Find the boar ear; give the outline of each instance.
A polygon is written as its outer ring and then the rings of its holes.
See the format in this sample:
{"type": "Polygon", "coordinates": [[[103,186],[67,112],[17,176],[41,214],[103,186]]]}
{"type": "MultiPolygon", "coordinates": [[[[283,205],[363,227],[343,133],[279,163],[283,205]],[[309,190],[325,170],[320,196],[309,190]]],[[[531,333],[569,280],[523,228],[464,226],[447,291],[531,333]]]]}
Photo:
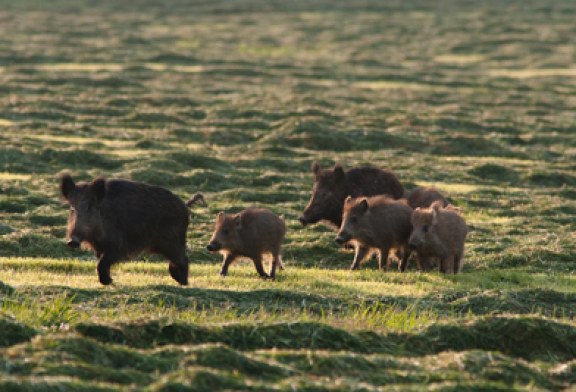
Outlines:
{"type": "Polygon", "coordinates": [[[225,216],[225,213],[221,211],[221,212],[218,213],[216,218],[216,222],[219,223],[224,220],[225,216]]]}
{"type": "Polygon", "coordinates": [[[241,216],[242,215],[238,214],[233,219],[234,224],[237,229],[241,229],[242,227],[242,223],[241,216]]]}
{"type": "Polygon", "coordinates": [[[69,200],[69,198],[71,194],[76,188],[75,182],[73,180],[69,173],[65,173],[61,175],[60,180],[60,191],[61,195],[65,200],[69,200]]]}
{"type": "Polygon", "coordinates": [[[438,221],[437,216],[437,209],[433,208],[432,211],[432,226],[433,226],[437,225],[438,221]]]}
{"type": "Polygon", "coordinates": [[[442,206],[443,208],[443,202],[441,200],[437,200],[431,204],[431,208],[436,211],[439,211],[442,206]]]}
{"type": "Polygon", "coordinates": [[[345,200],[345,204],[350,204],[352,201],[352,196],[350,195],[348,195],[345,200]]]}
{"type": "Polygon", "coordinates": [[[106,193],[106,180],[103,178],[98,178],[93,181],[91,185],[92,191],[98,202],[102,201],[106,193]]]}
{"type": "Polygon", "coordinates": [[[311,169],[315,177],[317,177],[320,171],[320,167],[318,163],[316,162],[314,162],[311,167],[311,169]]]}
{"type": "Polygon", "coordinates": [[[368,203],[367,199],[364,198],[359,204],[361,212],[364,213],[367,211],[369,206],[368,203]]]}
{"type": "Polygon", "coordinates": [[[340,179],[345,177],[344,169],[343,169],[342,165],[338,164],[336,164],[333,169],[334,174],[335,174],[337,179],[340,179]]]}

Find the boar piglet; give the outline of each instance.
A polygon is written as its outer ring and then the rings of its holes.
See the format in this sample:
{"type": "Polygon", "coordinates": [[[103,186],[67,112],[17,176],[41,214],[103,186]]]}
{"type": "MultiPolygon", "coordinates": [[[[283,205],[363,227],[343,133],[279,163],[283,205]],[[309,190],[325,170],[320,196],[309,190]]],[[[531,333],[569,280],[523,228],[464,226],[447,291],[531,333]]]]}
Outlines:
{"type": "Polygon", "coordinates": [[[407,201],[410,207],[414,209],[419,208],[423,208],[430,207],[431,204],[439,200],[445,208],[449,203],[445,198],[436,188],[432,187],[427,188],[421,187],[417,187],[410,192],[407,197],[407,201]]]}
{"type": "Polygon", "coordinates": [[[103,285],[111,284],[110,267],[117,262],[142,251],[148,251],[165,256],[169,261],[169,274],[181,285],[188,284],[188,260],[186,254],[186,234],[189,221],[189,212],[183,201],[166,189],[126,180],[97,178],[90,182],[81,182],[76,184],[69,174],[63,174],[60,179],[60,191],[63,198],[70,207],[67,228],[67,245],[76,249],[82,244],[94,250],[98,260],[97,269],[99,280],[103,285]]]}
{"type": "Polygon", "coordinates": [[[389,253],[392,248],[402,252],[402,260],[399,267],[401,271],[405,270],[410,253],[408,246],[408,241],[411,231],[411,221],[412,210],[405,202],[394,200],[385,196],[355,198],[349,197],[345,200],[342,224],[335,240],[340,244],[351,243],[357,248],[351,270],[358,269],[360,265],[374,250],[378,251],[379,269],[387,269],[389,262],[389,253]]]}
{"type": "Polygon", "coordinates": [[[463,262],[464,244],[467,234],[467,227],[465,221],[454,206],[449,205],[444,208],[441,201],[437,201],[427,208],[417,208],[413,213],[412,219],[413,231],[409,240],[409,245],[411,249],[416,250],[418,257],[422,263],[429,263],[429,260],[435,258],[439,259],[439,268],[442,273],[457,273],[461,270],[463,262]]]}
{"type": "Polygon", "coordinates": [[[267,209],[261,208],[248,208],[236,214],[225,214],[221,211],[217,216],[215,229],[207,248],[211,252],[218,252],[224,255],[220,276],[226,276],[230,265],[237,257],[251,258],[258,273],[262,278],[275,278],[276,267],[283,268],[281,257],[281,249],[286,230],[285,222],[282,218],[267,209]],[[263,270],[263,258],[264,254],[272,254],[272,260],[269,275],[263,270]]]}

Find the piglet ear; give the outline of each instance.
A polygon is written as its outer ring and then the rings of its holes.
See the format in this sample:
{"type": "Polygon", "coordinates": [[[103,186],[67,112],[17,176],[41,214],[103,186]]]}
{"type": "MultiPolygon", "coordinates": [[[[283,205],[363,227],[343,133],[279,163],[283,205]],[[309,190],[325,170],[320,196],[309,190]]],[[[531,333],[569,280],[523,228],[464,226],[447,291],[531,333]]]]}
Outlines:
{"type": "Polygon", "coordinates": [[[345,173],[343,168],[342,165],[338,164],[336,164],[333,169],[333,171],[337,179],[342,179],[345,177],[345,173]]]}
{"type": "Polygon", "coordinates": [[[360,209],[362,213],[365,213],[368,209],[369,207],[367,199],[364,198],[359,204],[360,209]]]}
{"type": "Polygon", "coordinates": [[[101,202],[105,196],[106,192],[106,180],[103,178],[97,178],[92,182],[91,187],[92,192],[98,202],[101,202]]]}
{"type": "Polygon", "coordinates": [[[242,215],[238,214],[233,219],[234,224],[237,230],[242,228],[242,223],[241,216],[242,215]]]}
{"type": "Polygon", "coordinates": [[[320,167],[318,163],[316,162],[314,162],[311,167],[311,169],[315,177],[317,177],[320,171],[320,167]]]}
{"type": "Polygon", "coordinates": [[[440,200],[436,200],[438,201],[434,201],[431,205],[431,208],[435,211],[437,212],[438,211],[443,207],[443,201],[440,200]]]}
{"type": "Polygon", "coordinates": [[[218,223],[219,223],[223,221],[225,217],[225,213],[224,212],[220,212],[217,214],[216,221],[218,223]]]}
{"type": "Polygon", "coordinates": [[[437,216],[437,210],[438,209],[434,208],[432,210],[432,226],[433,226],[437,225],[438,221],[437,216]]]}
{"type": "Polygon", "coordinates": [[[72,193],[76,188],[75,182],[74,182],[69,173],[66,172],[60,176],[60,191],[61,195],[65,200],[69,200],[70,197],[72,193]]]}

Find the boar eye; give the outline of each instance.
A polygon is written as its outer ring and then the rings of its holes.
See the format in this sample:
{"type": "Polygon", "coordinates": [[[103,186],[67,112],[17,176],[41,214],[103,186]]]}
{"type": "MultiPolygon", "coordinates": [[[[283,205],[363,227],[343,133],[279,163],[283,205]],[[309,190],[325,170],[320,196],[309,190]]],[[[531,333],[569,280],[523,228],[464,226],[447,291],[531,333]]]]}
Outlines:
{"type": "Polygon", "coordinates": [[[229,235],[229,230],[227,229],[223,229],[222,232],[223,235],[225,236],[229,235]]]}
{"type": "Polygon", "coordinates": [[[422,228],[422,231],[425,233],[427,233],[429,229],[428,225],[424,225],[422,228]]]}
{"type": "Polygon", "coordinates": [[[354,224],[357,223],[358,219],[358,218],[354,216],[355,217],[351,217],[350,222],[350,223],[354,224]]]}

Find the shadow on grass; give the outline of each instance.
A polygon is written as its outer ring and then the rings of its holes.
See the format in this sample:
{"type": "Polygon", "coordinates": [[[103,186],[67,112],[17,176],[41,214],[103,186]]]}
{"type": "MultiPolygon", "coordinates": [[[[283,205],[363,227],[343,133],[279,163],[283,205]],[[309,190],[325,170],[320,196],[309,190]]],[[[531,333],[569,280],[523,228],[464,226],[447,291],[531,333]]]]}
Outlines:
{"type": "Polygon", "coordinates": [[[118,324],[113,326],[90,323],[79,323],[74,329],[81,335],[106,343],[114,343],[143,348],[174,344],[222,343],[239,350],[280,349],[312,349],[316,350],[349,351],[361,353],[382,353],[407,356],[420,356],[449,351],[462,351],[476,349],[501,352],[508,355],[529,360],[566,361],[576,358],[576,327],[551,320],[533,317],[488,317],[465,322],[458,320],[443,324],[435,324],[417,334],[379,334],[372,332],[352,332],[315,322],[303,322],[268,324],[235,324],[206,326],[158,321],[149,321],[138,323],[118,324]]]}

